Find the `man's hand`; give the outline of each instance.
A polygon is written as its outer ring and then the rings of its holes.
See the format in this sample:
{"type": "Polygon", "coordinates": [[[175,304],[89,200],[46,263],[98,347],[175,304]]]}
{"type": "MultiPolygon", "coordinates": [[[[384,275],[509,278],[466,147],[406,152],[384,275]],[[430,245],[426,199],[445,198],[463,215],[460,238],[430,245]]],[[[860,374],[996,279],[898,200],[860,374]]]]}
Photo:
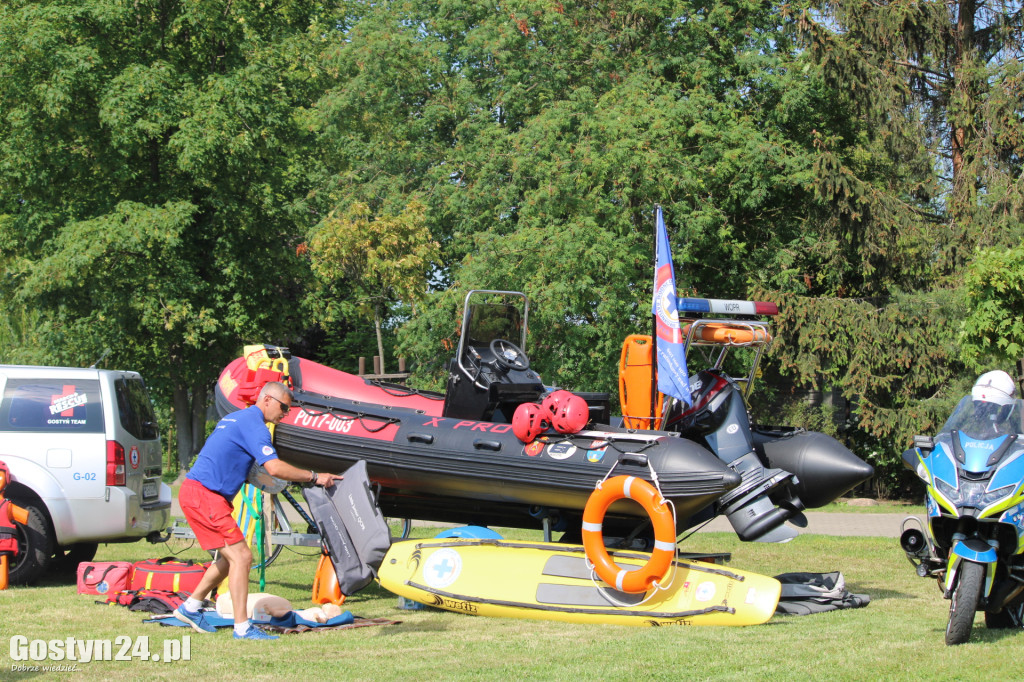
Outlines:
{"type": "Polygon", "coordinates": [[[313,484],[326,487],[332,486],[336,480],[342,480],[343,476],[323,472],[317,473],[312,470],[299,468],[275,458],[267,461],[264,466],[268,473],[277,478],[298,483],[313,484]]]}
{"type": "Polygon", "coordinates": [[[339,480],[343,480],[344,476],[321,472],[316,475],[315,485],[326,487],[330,487],[334,485],[335,481],[339,480]]]}

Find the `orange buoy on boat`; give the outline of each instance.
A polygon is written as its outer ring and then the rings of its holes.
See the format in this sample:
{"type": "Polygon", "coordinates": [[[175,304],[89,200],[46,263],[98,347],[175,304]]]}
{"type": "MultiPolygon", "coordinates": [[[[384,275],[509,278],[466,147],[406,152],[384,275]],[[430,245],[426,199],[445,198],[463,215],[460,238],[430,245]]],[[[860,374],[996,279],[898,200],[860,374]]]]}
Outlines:
{"type": "MultiPolygon", "coordinates": [[[[698,324],[695,330],[695,335],[699,341],[711,343],[730,345],[747,345],[755,343],[762,344],[768,343],[771,339],[769,332],[763,327],[740,323],[716,322],[698,324]]],[[[692,325],[683,326],[683,332],[684,338],[692,325]]]]}
{"type": "Polygon", "coordinates": [[[652,585],[667,575],[675,554],[675,522],[671,508],[656,488],[645,480],[630,476],[621,475],[601,482],[590,496],[583,513],[582,537],[587,559],[592,563],[598,576],[608,584],[623,592],[634,593],[646,592],[652,585]],[[609,507],[616,501],[629,498],[638,502],[649,515],[654,529],[655,541],[650,560],[639,570],[628,571],[616,565],[604,545],[603,534],[603,519],[609,507]]]}

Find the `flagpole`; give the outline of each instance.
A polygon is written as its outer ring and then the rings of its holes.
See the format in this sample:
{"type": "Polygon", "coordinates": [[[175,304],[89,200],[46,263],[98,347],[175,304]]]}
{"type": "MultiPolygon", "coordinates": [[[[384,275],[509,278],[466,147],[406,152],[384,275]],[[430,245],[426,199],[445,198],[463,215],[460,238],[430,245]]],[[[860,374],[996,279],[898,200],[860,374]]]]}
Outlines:
{"type": "MultiPolygon", "coordinates": [[[[650,430],[654,430],[656,425],[657,396],[658,392],[657,379],[657,317],[652,311],[651,320],[651,336],[652,340],[651,351],[651,413],[650,430]]],[[[657,246],[658,238],[657,229],[655,231],[654,252],[655,272],[657,269],[657,246]]],[[[656,214],[660,209],[660,204],[655,204],[656,214]]]]}
{"type": "Polygon", "coordinates": [[[657,319],[655,315],[652,315],[652,333],[651,362],[651,415],[650,430],[655,430],[656,422],[657,398],[658,391],[657,382],[657,319]]]}

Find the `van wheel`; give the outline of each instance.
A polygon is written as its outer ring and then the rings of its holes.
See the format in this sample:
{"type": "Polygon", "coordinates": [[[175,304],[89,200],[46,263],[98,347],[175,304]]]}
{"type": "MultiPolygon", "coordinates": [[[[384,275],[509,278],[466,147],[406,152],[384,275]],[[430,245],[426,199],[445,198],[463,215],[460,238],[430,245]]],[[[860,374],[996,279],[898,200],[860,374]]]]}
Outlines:
{"type": "Polygon", "coordinates": [[[28,511],[28,523],[24,526],[16,524],[16,535],[18,543],[18,553],[10,565],[8,577],[10,584],[32,584],[48,569],[55,542],[44,512],[35,503],[18,503],[28,511]]]}
{"type": "Polygon", "coordinates": [[[98,542],[78,542],[65,547],[58,546],[51,561],[50,568],[54,571],[65,573],[76,573],[79,563],[93,561],[98,550],[98,542]]]}

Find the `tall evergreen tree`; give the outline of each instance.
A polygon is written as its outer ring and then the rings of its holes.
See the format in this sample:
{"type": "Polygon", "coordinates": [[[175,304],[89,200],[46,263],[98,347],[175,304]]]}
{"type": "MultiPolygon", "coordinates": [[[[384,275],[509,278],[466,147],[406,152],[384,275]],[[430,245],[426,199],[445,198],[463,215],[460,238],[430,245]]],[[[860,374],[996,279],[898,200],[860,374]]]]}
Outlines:
{"type": "Polygon", "coordinates": [[[940,221],[949,229],[942,240],[939,274],[949,276],[960,271],[977,246],[1015,244],[1020,237],[1022,151],[1021,60],[1024,56],[1024,17],[1020,0],[981,1],[977,0],[905,0],[883,3],[865,3],[836,0],[824,4],[820,18],[807,11],[799,13],[799,23],[813,52],[839,91],[847,93],[865,117],[876,123],[877,136],[904,142],[898,147],[889,142],[892,156],[907,163],[921,160],[920,149],[927,150],[935,180],[917,191],[926,190],[940,221]]]}
{"type": "Polygon", "coordinates": [[[821,276],[809,270],[804,291],[792,290],[784,307],[782,365],[799,383],[837,387],[852,402],[851,432],[877,440],[882,462],[892,462],[913,433],[936,427],[970,381],[968,368],[982,368],[999,354],[962,350],[961,326],[974,301],[961,287],[964,269],[980,248],[1016,244],[1022,235],[1021,152],[1021,4],[1017,2],[944,2],[925,0],[867,3],[839,0],[809,7],[787,6],[787,11],[841,105],[862,123],[856,135],[845,139],[821,137],[815,166],[816,218],[825,239],[850,267],[824,261],[821,276]]]}

